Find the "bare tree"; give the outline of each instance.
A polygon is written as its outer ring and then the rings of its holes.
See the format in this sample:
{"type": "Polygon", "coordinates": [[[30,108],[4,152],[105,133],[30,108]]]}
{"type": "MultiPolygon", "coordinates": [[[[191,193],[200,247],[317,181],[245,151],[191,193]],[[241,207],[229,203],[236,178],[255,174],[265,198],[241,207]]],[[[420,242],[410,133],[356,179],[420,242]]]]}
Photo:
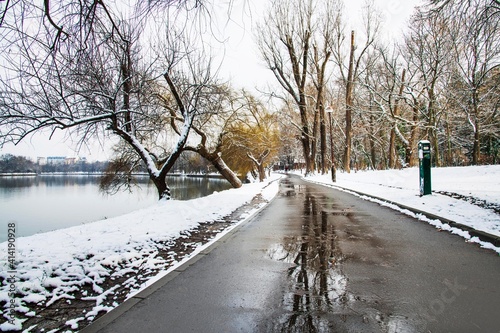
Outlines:
{"type": "Polygon", "coordinates": [[[372,1],[367,1],[363,11],[364,31],[365,41],[360,52],[356,55],[355,31],[351,31],[348,57],[346,57],[344,43],[346,38],[343,24],[334,25],[336,30],[332,37],[331,44],[333,60],[338,67],[342,81],[345,87],[345,142],[343,162],[344,170],[350,172],[351,155],[352,145],[352,115],[354,108],[355,88],[355,84],[359,77],[360,73],[363,69],[365,57],[374,44],[380,28],[380,19],[372,1]]]}
{"type": "Polygon", "coordinates": [[[472,164],[476,165],[480,163],[481,141],[481,135],[489,132],[498,135],[498,133],[490,132],[487,128],[493,124],[492,119],[495,101],[494,96],[498,96],[498,84],[489,84],[494,71],[500,67],[500,40],[498,36],[500,32],[500,21],[485,17],[489,13],[482,7],[483,1],[468,1],[468,11],[456,16],[454,20],[450,21],[450,31],[452,35],[454,55],[453,62],[453,74],[454,87],[447,92],[451,95],[451,100],[466,116],[467,122],[470,126],[473,134],[472,157],[472,164]]]}
{"type": "Polygon", "coordinates": [[[303,1],[295,0],[291,2],[274,2],[268,15],[264,22],[258,26],[258,43],[261,53],[269,68],[285,91],[293,98],[299,110],[301,123],[301,139],[307,174],[314,172],[314,158],[311,154],[311,143],[315,140],[311,136],[311,130],[308,119],[307,100],[306,92],[311,42],[311,35],[314,29],[312,19],[314,6],[312,1],[303,1]]]}
{"type": "Polygon", "coordinates": [[[277,115],[269,112],[261,101],[251,94],[243,90],[240,100],[242,108],[237,117],[230,124],[228,130],[228,134],[224,141],[224,153],[228,158],[228,162],[236,168],[237,167],[245,174],[250,172],[259,178],[259,181],[263,181],[266,177],[266,168],[269,168],[271,163],[278,153],[280,144],[280,137],[278,133],[277,119],[277,115]]]}
{"type": "Polygon", "coordinates": [[[426,102],[423,114],[426,120],[426,136],[432,144],[434,160],[437,166],[441,166],[441,158],[438,134],[439,128],[439,124],[443,115],[444,109],[440,97],[445,88],[445,84],[449,74],[450,52],[452,44],[448,31],[448,26],[449,22],[442,16],[437,16],[427,17],[419,10],[413,18],[413,24],[405,38],[406,42],[406,59],[409,64],[409,72],[417,71],[419,84],[424,94],[420,96],[425,97],[426,102]]]}
{"type": "MultiPolygon", "coordinates": [[[[235,97],[230,89],[224,85],[220,85],[213,95],[210,103],[205,106],[207,111],[201,116],[197,117],[192,125],[193,133],[196,139],[191,139],[184,149],[187,151],[192,151],[197,153],[210,162],[215,168],[234,188],[238,188],[242,186],[242,182],[230,167],[226,163],[223,157],[223,153],[225,138],[228,134],[230,126],[238,115],[240,107],[234,103],[235,97]]],[[[178,128],[176,132],[180,132],[178,128]]]]}
{"type": "MultiPolygon", "coordinates": [[[[316,91],[315,102],[315,108],[316,112],[319,116],[320,152],[320,169],[322,174],[326,173],[328,169],[326,161],[327,150],[326,137],[326,120],[325,109],[329,106],[325,99],[327,85],[332,73],[328,69],[328,65],[332,54],[330,42],[332,41],[333,27],[340,24],[341,16],[341,8],[339,4],[329,1],[325,5],[326,14],[317,18],[319,30],[318,37],[314,36],[312,48],[313,54],[311,58],[312,65],[311,68],[312,76],[311,74],[313,84],[316,91]]],[[[332,171],[335,167],[332,158],[332,171]]]]}
{"type": "Polygon", "coordinates": [[[344,157],[344,168],[349,174],[350,170],[351,153],[352,145],[352,116],[353,102],[354,68],[355,37],[355,33],[353,30],[351,33],[350,52],[349,59],[348,72],[346,82],[345,107],[346,111],[345,118],[345,131],[346,137],[344,157]]]}
{"type": "MultiPolygon", "coordinates": [[[[79,35],[83,48],[89,45],[85,44],[94,37],[94,31],[97,26],[103,24],[109,27],[109,33],[121,35],[112,4],[99,0],[71,0],[59,1],[45,0],[35,3],[30,0],[7,0],[0,14],[0,27],[9,28],[16,25],[20,18],[24,19],[34,13],[44,25],[51,38],[46,41],[52,50],[57,50],[60,42],[66,40],[74,35],[79,35]]],[[[165,0],[133,1],[121,4],[132,12],[136,19],[141,19],[140,25],[144,24],[154,11],[174,11],[178,12],[193,11],[196,16],[203,20],[204,16],[210,11],[210,0],[165,0]]]]}
{"type": "Polygon", "coordinates": [[[389,126],[388,155],[387,167],[392,168],[397,167],[398,162],[397,145],[400,144],[404,147],[404,160],[401,164],[410,165],[414,165],[414,160],[412,157],[415,143],[411,136],[415,128],[420,125],[418,118],[414,120],[410,101],[406,99],[408,90],[406,80],[406,69],[399,49],[395,48],[391,51],[387,48],[381,47],[377,49],[380,56],[378,62],[366,71],[365,88],[370,91],[371,99],[380,111],[383,121],[389,126]]]}
{"type": "Polygon", "coordinates": [[[327,169],[326,157],[327,151],[325,110],[328,105],[325,101],[326,86],[332,74],[330,63],[332,52],[331,42],[335,39],[335,27],[340,25],[340,21],[342,8],[340,2],[335,0],[321,1],[314,0],[304,1],[296,0],[292,2],[274,2],[267,18],[259,27],[257,36],[260,50],[269,68],[274,74],[286,95],[279,95],[285,101],[289,97],[294,101],[300,116],[300,122],[295,123],[300,132],[300,136],[307,175],[316,169],[316,158],[319,142],[319,164],[321,172],[325,173],[327,169]]]}
{"type": "Polygon", "coordinates": [[[466,15],[472,11],[477,17],[479,20],[479,24],[497,21],[500,15],[500,0],[430,0],[428,7],[428,14],[431,15],[439,14],[450,15],[454,17],[466,15]]]}
{"type": "Polygon", "coordinates": [[[182,151],[188,139],[194,119],[205,112],[212,99],[217,97],[220,84],[215,80],[210,62],[202,55],[194,51],[190,41],[172,31],[167,32],[164,48],[153,57],[141,58],[141,25],[131,24],[134,20],[120,19],[104,9],[105,15],[112,21],[94,19],[90,33],[71,33],[63,38],[54,34],[53,25],[46,22],[46,9],[31,6],[23,9],[33,11],[31,16],[20,7],[13,7],[9,13],[18,17],[14,25],[4,26],[2,85],[0,104],[0,134],[3,143],[10,142],[16,143],[36,132],[66,130],[77,137],[80,145],[96,139],[103,141],[115,136],[123,141],[140,157],[157,189],[160,198],[169,198],[169,191],[165,177],[182,151]],[[58,39],[57,53],[54,49],[54,39],[58,39]],[[169,140],[174,142],[169,146],[165,143],[169,140]]]}

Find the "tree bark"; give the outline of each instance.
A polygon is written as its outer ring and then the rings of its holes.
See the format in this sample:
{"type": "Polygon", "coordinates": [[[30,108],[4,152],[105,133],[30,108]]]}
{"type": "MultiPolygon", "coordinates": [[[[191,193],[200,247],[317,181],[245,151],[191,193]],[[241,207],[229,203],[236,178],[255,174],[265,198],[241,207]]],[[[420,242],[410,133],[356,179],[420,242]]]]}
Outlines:
{"type": "Polygon", "coordinates": [[[345,140],[344,167],[344,169],[348,174],[350,171],[351,147],[352,135],[352,125],[353,91],[354,60],[355,42],[355,34],[353,30],[351,33],[351,40],[350,53],[348,75],[347,79],[346,92],[346,114],[345,119],[346,123],[345,132],[346,139],[345,140]]]}
{"type": "MultiPolygon", "coordinates": [[[[396,131],[395,127],[397,126],[397,118],[400,113],[400,106],[399,102],[402,97],[404,86],[406,70],[403,69],[401,80],[401,84],[398,93],[397,99],[395,100],[393,114],[394,118],[396,118],[394,122],[393,127],[391,130],[389,149],[389,168],[396,168],[397,164],[396,140],[396,131]]],[[[405,145],[405,150],[408,151],[407,145],[405,145]]]]}
{"type": "Polygon", "coordinates": [[[415,147],[417,143],[416,143],[419,132],[418,122],[419,118],[419,114],[418,105],[414,105],[412,106],[413,116],[411,128],[410,143],[410,144],[407,151],[406,157],[408,162],[410,166],[415,166],[419,163],[417,163],[417,158],[416,154],[412,153],[415,151],[414,148],[415,147]]]}
{"type": "Polygon", "coordinates": [[[324,95],[326,66],[329,59],[332,53],[325,50],[325,55],[320,65],[320,61],[318,53],[318,49],[314,46],[314,63],[316,70],[317,82],[315,83],[317,91],[316,98],[316,109],[319,114],[320,130],[319,128],[320,136],[320,166],[321,174],[325,174],[328,169],[326,159],[327,150],[326,135],[325,107],[324,99],[324,95]]]}
{"type": "Polygon", "coordinates": [[[168,186],[166,182],[166,178],[164,177],[150,177],[155,185],[157,189],[159,197],[160,200],[164,199],[165,200],[169,200],[171,196],[170,188],[168,186]]]}
{"type": "Polygon", "coordinates": [[[243,185],[241,181],[232,170],[228,167],[227,166],[221,157],[217,154],[211,154],[210,158],[208,159],[213,165],[220,174],[230,183],[233,188],[239,188],[243,185]]]}
{"type": "Polygon", "coordinates": [[[480,132],[479,113],[479,109],[478,105],[479,101],[478,90],[474,87],[478,84],[473,80],[472,102],[473,116],[473,120],[472,118],[473,123],[474,133],[473,152],[472,161],[472,165],[478,165],[480,157],[480,132]]]}
{"type": "Polygon", "coordinates": [[[221,157],[219,151],[211,152],[208,151],[205,146],[201,145],[195,148],[191,148],[187,147],[186,150],[191,150],[196,152],[209,161],[222,176],[230,183],[233,188],[241,188],[242,184],[241,180],[237,176],[225,163],[221,157]]]}

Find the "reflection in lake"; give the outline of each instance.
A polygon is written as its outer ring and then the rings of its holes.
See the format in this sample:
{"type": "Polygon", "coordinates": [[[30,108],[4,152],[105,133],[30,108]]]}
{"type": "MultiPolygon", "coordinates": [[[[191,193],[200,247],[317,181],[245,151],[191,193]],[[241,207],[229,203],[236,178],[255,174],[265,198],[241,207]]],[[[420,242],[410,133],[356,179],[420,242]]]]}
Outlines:
{"type": "MultiPolygon", "coordinates": [[[[0,242],[6,241],[7,223],[15,221],[17,228],[17,236],[26,236],[36,233],[59,229],[121,215],[138,209],[147,207],[155,203],[158,197],[156,189],[147,177],[138,177],[140,187],[134,189],[132,193],[125,191],[111,196],[99,193],[99,175],[40,175],[29,177],[0,177],[0,242]]],[[[225,180],[217,178],[193,177],[168,177],[168,183],[171,188],[172,198],[179,200],[186,200],[208,195],[216,191],[221,191],[230,188],[230,184],[225,180]]]]}
{"type": "MultiPolygon", "coordinates": [[[[330,331],[331,322],[326,314],[334,312],[334,308],[341,306],[347,302],[347,293],[346,288],[347,280],[341,270],[342,255],[336,244],[336,238],[334,225],[328,221],[331,214],[324,210],[319,199],[312,195],[306,188],[303,212],[302,236],[285,237],[282,243],[268,251],[268,255],[273,259],[293,264],[288,270],[289,289],[285,292],[283,302],[284,314],[273,322],[272,332],[323,332],[330,331]]],[[[287,190],[284,195],[291,196],[294,191],[287,190]]]]}

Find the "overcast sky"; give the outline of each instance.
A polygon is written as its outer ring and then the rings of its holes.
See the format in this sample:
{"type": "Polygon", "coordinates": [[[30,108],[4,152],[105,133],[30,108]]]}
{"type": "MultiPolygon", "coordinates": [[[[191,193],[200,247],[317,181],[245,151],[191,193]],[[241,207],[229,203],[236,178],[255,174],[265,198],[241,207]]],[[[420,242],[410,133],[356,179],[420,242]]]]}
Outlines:
{"type": "MultiPolygon", "coordinates": [[[[232,81],[236,88],[245,88],[253,91],[256,87],[265,88],[268,82],[274,82],[274,78],[271,72],[265,68],[253,40],[252,25],[259,21],[265,10],[268,0],[253,0],[249,1],[235,0],[234,7],[231,12],[231,20],[227,21],[227,15],[220,28],[221,34],[226,37],[224,45],[220,44],[216,47],[219,53],[224,55],[224,62],[220,72],[223,77],[232,81]]],[[[62,132],[56,132],[50,141],[47,133],[29,138],[17,146],[7,145],[0,149],[0,154],[10,153],[16,155],[26,156],[34,159],[38,156],[84,156],[91,160],[103,160],[108,157],[106,152],[97,145],[93,145],[90,151],[84,148],[77,153],[71,139],[66,137],[62,132]]],[[[415,6],[422,4],[422,0],[374,0],[381,13],[384,21],[384,33],[391,39],[400,37],[415,6]]],[[[345,5],[350,24],[347,31],[359,29],[358,25],[361,20],[361,10],[365,0],[347,0],[345,5]]]]}

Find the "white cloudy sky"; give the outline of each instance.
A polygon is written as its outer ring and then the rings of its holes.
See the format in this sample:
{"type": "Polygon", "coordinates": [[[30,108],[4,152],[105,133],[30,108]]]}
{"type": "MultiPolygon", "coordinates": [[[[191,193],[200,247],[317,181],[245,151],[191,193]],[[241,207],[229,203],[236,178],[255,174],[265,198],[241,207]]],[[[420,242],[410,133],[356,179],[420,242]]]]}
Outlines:
{"type": "MultiPolygon", "coordinates": [[[[252,25],[258,22],[264,11],[269,0],[253,0],[249,1],[235,0],[230,22],[226,18],[220,28],[221,34],[227,36],[226,43],[220,47],[220,52],[224,54],[224,62],[221,68],[221,74],[235,83],[237,87],[246,88],[251,90],[257,87],[265,87],[267,82],[273,82],[274,78],[263,64],[253,41],[252,25]]],[[[35,158],[39,156],[84,156],[91,160],[102,160],[108,158],[106,153],[98,144],[91,147],[92,152],[84,148],[77,153],[71,139],[66,137],[63,133],[57,132],[49,141],[47,134],[33,136],[16,146],[7,145],[0,149],[0,154],[10,153],[35,158]]],[[[373,0],[381,13],[384,20],[384,33],[394,38],[400,36],[415,6],[422,4],[423,0],[373,0]]],[[[366,0],[347,0],[345,5],[350,24],[347,30],[356,29],[361,19],[361,9],[366,0]]]]}

